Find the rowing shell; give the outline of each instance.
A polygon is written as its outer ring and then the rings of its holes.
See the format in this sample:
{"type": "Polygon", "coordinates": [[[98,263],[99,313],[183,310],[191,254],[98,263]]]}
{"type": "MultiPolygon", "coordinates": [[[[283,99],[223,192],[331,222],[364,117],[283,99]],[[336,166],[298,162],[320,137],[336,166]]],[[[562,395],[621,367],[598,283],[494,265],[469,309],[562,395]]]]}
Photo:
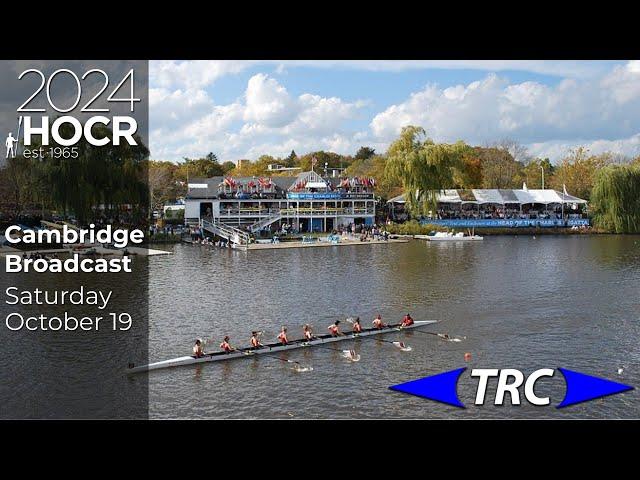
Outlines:
{"type": "Polygon", "coordinates": [[[430,321],[415,321],[413,325],[406,327],[401,327],[398,325],[391,326],[381,329],[364,329],[360,334],[350,333],[335,337],[328,335],[319,336],[310,341],[297,340],[285,345],[278,343],[268,344],[258,348],[247,348],[234,351],[228,353],[224,352],[208,353],[201,357],[189,356],[184,356],[136,367],[132,366],[128,369],[128,373],[136,373],[167,368],[201,363],[230,360],[264,354],[273,353],[340,341],[355,339],[361,337],[396,332],[415,328],[437,323],[434,319],[430,321]]]}

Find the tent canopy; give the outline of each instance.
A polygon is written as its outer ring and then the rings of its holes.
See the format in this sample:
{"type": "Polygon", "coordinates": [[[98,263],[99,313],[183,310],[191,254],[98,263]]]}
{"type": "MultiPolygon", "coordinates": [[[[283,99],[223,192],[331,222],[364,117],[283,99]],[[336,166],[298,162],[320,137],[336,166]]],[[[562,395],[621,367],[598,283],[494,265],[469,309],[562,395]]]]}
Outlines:
{"type": "MultiPolygon", "coordinates": [[[[461,203],[482,204],[542,204],[546,205],[553,204],[586,204],[587,201],[571,195],[551,189],[483,189],[463,190],[447,189],[439,192],[438,197],[438,203],[446,203],[457,204],[461,203]]],[[[389,200],[388,203],[402,204],[406,202],[404,195],[400,195],[389,200]]]]}

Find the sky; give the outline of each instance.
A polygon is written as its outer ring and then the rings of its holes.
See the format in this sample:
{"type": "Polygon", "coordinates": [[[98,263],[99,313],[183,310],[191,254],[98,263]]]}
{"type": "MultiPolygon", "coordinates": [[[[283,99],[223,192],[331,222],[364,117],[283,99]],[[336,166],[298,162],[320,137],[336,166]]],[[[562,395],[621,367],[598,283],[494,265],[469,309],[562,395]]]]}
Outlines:
{"type": "Polygon", "coordinates": [[[352,155],[363,145],[383,153],[405,125],[420,125],[435,142],[453,142],[461,140],[473,145],[487,145],[507,139],[516,141],[527,147],[529,155],[557,161],[581,145],[595,154],[607,151],[628,156],[640,156],[640,61],[480,61],[390,61],[322,61],[316,60],[246,61],[151,61],[149,67],[149,124],[151,159],[179,161],[185,157],[199,158],[213,151],[221,161],[244,159],[256,160],[262,154],[284,157],[294,150],[299,154],[320,150],[352,155]]]}

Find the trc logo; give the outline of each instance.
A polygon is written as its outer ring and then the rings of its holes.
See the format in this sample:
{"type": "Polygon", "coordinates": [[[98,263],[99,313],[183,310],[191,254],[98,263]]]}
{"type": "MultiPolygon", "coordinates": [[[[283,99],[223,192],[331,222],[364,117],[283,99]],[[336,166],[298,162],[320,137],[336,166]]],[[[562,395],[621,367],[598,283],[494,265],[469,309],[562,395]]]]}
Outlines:
{"type": "MultiPolygon", "coordinates": [[[[527,377],[518,369],[472,369],[470,377],[478,380],[474,405],[484,405],[489,379],[497,377],[494,405],[504,405],[507,394],[512,405],[521,405],[521,387],[523,387],[524,398],[528,403],[538,406],[548,406],[552,400],[548,397],[541,397],[535,393],[535,386],[538,380],[545,377],[554,377],[555,369],[544,368],[535,371],[527,377]]],[[[634,387],[605,379],[562,368],[558,368],[564,378],[566,386],[564,399],[555,408],[561,408],[614,394],[620,393],[634,389],[634,387]]],[[[462,408],[467,408],[459,399],[457,393],[457,382],[467,367],[388,387],[393,390],[418,396],[462,408]]]]}

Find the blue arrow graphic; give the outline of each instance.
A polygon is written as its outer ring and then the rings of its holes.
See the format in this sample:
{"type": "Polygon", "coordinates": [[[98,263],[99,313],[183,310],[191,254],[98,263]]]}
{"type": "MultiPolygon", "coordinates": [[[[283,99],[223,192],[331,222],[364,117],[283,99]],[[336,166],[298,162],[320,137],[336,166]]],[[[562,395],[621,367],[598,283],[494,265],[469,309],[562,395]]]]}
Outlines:
{"type": "Polygon", "coordinates": [[[461,408],[466,408],[464,404],[457,398],[457,383],[460,376],[466,369],[466,367],[426,377],[416,380],[388,387],[391,389],[413,395],[422,397],[461,408]]]}
{"type": "Polygon", "coordinates": [[[592,376],[562,368],[558,368],[565,378],[566,384],[566,388],[565,399],[555,408],[561,408],[602,397],[615,394],[635,389],[634,387],[598,377],[592,376]]]}

